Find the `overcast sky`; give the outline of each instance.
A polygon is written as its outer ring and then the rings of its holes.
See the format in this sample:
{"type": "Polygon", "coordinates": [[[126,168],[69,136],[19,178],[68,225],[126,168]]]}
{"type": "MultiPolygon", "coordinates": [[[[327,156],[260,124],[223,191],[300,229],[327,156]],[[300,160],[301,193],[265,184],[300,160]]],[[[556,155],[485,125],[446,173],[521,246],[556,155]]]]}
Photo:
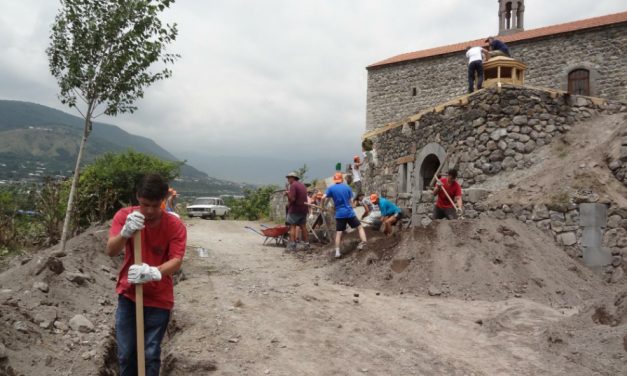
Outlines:
{"type": "MultiPolygon", "coordinates": [[[[173,67],[174,77],[149,87],[135,114],[98,120],[118,125],[129,132],[151,138],[172,153],[218,177],[247,182],[241,173],[212,168],[211,161],[215,156],[244,158],[257,168],[269,168],[267,160],[287,160],[296,167],[304,163],[315,164],[318,160],[348,161],[359,148],[361,135],[365,128],[367,65],[398,54],[484,37],[498,32],[498,0],[314,0],[177,0],[164,17],[179,24],[179,36],[170,50],[183,56],[173,67]]],[[[58,102],[56,83],[49,73],[45,52],[48,42],[49,31],[59,4],[52,0],[0,0],[0,98],[35,102],[71,112],[58,102]]],[[[626,0],[526,0],[525,27],[529,29],[627,10],[626,0]]]]}

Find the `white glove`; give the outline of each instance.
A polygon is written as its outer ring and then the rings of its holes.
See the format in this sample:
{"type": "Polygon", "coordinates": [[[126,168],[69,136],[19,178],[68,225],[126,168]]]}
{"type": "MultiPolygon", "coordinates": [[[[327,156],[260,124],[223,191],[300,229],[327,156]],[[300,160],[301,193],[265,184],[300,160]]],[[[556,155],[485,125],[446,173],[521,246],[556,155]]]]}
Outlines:
{"type": "Polygon", "coordinates": [[[150,266],[144,262],[142,265],[130,265],[128,272],[128,282],[132,284],[142,284],[147,282],[156,281],[160,281],[162,276],[160,272],[157,267],[150,266]]]}
{"type": "Polygon", "coordinates": [[[463,213],[463,210],[460,208],[456,208],[456,213],[458,217],[461,217],[463,213]]]}
{"type": "Polygon", "coordinates": [[[436,186],[438,187],[442,187],[443,184],[442,181],[438,180],[436,180],[436,186]]]}
{"type": "Polygon", "coordinates": [[[144,228],[144,215],[138,211],[134,211],[127,216],[125,224],[122,229],[120,235],[128,239],[132,237],[135,232],[144,228]]]}

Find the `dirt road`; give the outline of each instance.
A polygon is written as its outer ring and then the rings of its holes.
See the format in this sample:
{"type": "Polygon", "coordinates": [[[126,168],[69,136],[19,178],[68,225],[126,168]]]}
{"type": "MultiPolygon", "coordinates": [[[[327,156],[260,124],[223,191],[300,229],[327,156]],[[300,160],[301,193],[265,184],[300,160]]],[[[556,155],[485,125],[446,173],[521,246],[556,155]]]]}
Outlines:
{"type": "MultiPolygon", "coordinates": [[[[547,326],[574,313],[563,309],[558,310],[524,299],[512,299],[498,302],[470,301],[448,298],[393,294],[335,284],[327,278],[324,264],[310,258],[300,258],[284,252],[283,248],[262,246],[263,238],[245,229],[244,225],[259,226],[246,222],[189,220],[189,249],[185,264],[185,278],[176,287],[176,329],[164,350],[166,374],[266,375],[478,375],[603,374],[572,365],[561,358],[549,358],[538,344],[547,326]],[[195,248],[207,248],[207,257],[201,257],[195,248]]],[[[336,262],[351,262],[345,259],[336,262]]]]}

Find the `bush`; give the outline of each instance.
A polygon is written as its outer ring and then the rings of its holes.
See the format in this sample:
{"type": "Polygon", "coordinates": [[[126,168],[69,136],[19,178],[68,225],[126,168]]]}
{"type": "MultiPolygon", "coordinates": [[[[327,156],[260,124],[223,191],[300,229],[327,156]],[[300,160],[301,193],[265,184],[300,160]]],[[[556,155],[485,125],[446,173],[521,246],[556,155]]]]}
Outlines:
{"type": "Polygon", "coordinates": [[[93,222],[102,222],[112,218],[116,211],[125,206],[136,204],[135,189],[137,183],[142,176],[147,173],[157,173],[163,176],[166,180],[171,181],[180,175],[180,167],[184,162],[165,161],[156,157],[128,150],[124,153],[116,154],[108,153],[96,159],[93,164],[86,167],[80,176],[78,202],[77,208],[79,221],[77,225],[81,227],[88,226],[93,222]]]}
{"type": "Polygon", "coordinates": [[[230,215],[235,219],[239,219],[256,220],[268,217],[270,213],[270,200],[271,196],[278,188],[275,186],[266,186],[255,190],[247,189],[244,190],[244,198],[238,199],[230,198],[226,199],[225,204],[231,208],[230,215]]]}

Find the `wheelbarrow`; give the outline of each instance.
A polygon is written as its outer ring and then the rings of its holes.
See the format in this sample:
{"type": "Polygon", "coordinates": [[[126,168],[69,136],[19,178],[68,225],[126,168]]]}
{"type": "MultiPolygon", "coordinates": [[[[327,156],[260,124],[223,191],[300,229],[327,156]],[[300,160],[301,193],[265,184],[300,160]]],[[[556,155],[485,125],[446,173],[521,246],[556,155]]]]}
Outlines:
{"type": "Polygon", "coordinates": [[[262,225],[263,228],[261,230],[257,230],[249,226],[244,227],[248,229],[264,237],[265,237],[263,244],[264,246],[270,240],[274,240],[276,245],[285,245],[286,243],[287,234],[289,230],[289,226],[281,226],[281,225],[273,227],[269,227],[262,225]]]}

